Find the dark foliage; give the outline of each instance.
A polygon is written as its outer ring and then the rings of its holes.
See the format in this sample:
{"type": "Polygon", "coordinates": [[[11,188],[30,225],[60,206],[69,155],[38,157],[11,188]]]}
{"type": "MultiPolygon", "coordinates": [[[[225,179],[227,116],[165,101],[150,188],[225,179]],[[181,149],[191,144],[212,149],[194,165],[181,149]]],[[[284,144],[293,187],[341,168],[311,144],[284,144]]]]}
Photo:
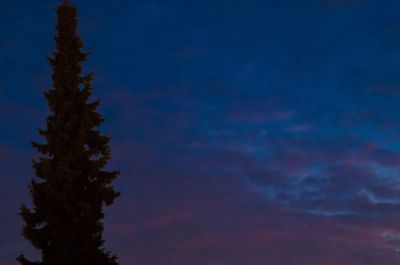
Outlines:
{"type": "Polygon", "coordinates": [[[103,247],[104,241],[102,237],[103,225],[101,221],[104,217],[103,206],[112,204],[115,198],[119,196],[119,192],[115,191],[111,183],[118,175],[119,171],[108,171],[104,169],[110,157],[109,143],[111,137],[102,135],[98,130],[99,125],[103,122],[103,117],[95,111],[100,101],[89,102],[92,89],[91,85],[92,73],[83,77],[81,63],[86,60],[88,54],[81,52],[82,40],[77,34],[77,9],[65,0],[57,10],[58,19],[57,24],[56,49],[53,57],[49,59],[53,72],[53,87],[44,94],[51,112],[47,119],[47,130],[39,130],[39,134],[45,138],[45,144],[32,142],[33,147],[40,153],[40,158],[33,161],[33,167],[36,175],[29,185],[29,190],[33,203],[33,209],[29,209],[22,204],[20,214],[24,220],[23,235],[36,248],[41,251],[41,261],[30,261],[21,254],[17,259],[21,265],[117,265],[116,256],[112,256],[103,247]]]}

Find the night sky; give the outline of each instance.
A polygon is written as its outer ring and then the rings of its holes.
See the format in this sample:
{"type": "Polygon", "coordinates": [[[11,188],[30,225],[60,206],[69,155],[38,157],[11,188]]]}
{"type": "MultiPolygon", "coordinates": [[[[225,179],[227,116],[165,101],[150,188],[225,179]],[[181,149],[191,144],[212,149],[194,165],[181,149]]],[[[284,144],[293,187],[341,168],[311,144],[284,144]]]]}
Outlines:
{"type": "MultiPolygon", "coordinates": [[[[322,0],[74,0],[80,15],[80,35],[84,38],[85,50],[92,53],[83,69],[95,73],[93,99],[102,99],[99,111],[107,118],[101,130],[112,137],[112,160],[108,167],[123,171],[114,186],[123,194],[111,207],[106,208],[105,229],[106,248],[119,257],[120,265],[396,265],[400,260],[400,1],[322,0]]],[[[31,205],[27,186],[33,175],[31,159],[37,155],[30,145],[31,140],[41,140],[36,130],[45,127],[45,120],[49,112],[42,93],[51,87],[51,70],[46,59],[54,48],[55,9],[61,0],[2,0],[0,11],[0,265],[17,264],[15,258],[21,251],[34,258],[38,254],[20,234],[23,223],[18,214],[20,202],[31,205]]]]}

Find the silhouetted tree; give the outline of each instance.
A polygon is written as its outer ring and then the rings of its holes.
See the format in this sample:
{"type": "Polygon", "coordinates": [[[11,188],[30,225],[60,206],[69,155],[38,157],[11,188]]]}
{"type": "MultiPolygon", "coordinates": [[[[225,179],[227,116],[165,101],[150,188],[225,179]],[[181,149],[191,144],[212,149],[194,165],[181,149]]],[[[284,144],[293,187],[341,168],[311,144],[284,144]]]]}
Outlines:
{"type": "Polygon", "coordinates": [[[48,59],[53,71],[52,77],[53,87],[44,93],[51,112],[47,119],[47,130],[39,130],[39,134],[45,138],[45,144],[32,142],[32,146],[40,152],[40,158],[32,161],[34,170],[36,176],[30,181],[29,190],[33,204],[33,209],[29,209],[22,203],[20,213],[24,222],[22,234],[36,248],[41,251],[41,261],[30,261],[22,254],[16,258],[21,265],[117,265],[116,256],[112,256],[103,247],[104,241],[102,236],[103,228],[102,220],[104,217],[103,206],[112,204],[119,193],[115,191],[111,183],[118,175],[119,171],[108,171],[104,169],[110,157],[109,142],[111,137],[100,134],[97,128],[103,123],[103,117],[95,111],[100,101],[88,102],[92,92],[91,81],[94,74],[82,75],[81,62],[86,60],[88,53],[81,53],[82,41],[77,34],[77,11],[73,5],[64,0],[57,10],[57,35],[55,39],[56,47],[53,57],[48,59]]]}

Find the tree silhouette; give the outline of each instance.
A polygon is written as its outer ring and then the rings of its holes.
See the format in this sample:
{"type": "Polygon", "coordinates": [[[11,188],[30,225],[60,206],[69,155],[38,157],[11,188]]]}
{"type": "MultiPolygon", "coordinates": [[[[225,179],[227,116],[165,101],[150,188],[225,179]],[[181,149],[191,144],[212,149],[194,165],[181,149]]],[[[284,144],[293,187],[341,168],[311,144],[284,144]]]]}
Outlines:
{"type": "Polygon", "coordinates": [[[29,185],[29,192],[32,198],[33,209],[28,209],[23,203],[19,212],[24,222],[22,234],[36,248],[41,251],[41,261],[30,261],[22,254],[16,258],[21,265],[117,265],[116,256],[112,256],[103,247],[104,241],[102,237],[103,227],[102,221],[104,217],[103,206],[112,204],[119,193],[114,190],[112,182],[118,175],[119,171],[106,171],[105,167],[110,157],[110,151],[109,147],[110,137],[100,134],[98,128],[104,120],[102,116],[96,112],[99,100],[89,102],[92,90],[91,82],[94,74],[82,75],[81,62],[85,61],[89,54],[81,52],[82,40],[77,34],[77,9],[71,4],[66,0],[57,8],[57,35],[55,39],[56,47],[53,57],[48,59],[53,71],[52,77],[53,87],[44,93],[51,112],[47,119],[47,130],[39,130],[39,134],[45,138],[45,144],[32,142],[32,146],[40,153],[40,158],[32,161],[35,174],[29,185]]]}

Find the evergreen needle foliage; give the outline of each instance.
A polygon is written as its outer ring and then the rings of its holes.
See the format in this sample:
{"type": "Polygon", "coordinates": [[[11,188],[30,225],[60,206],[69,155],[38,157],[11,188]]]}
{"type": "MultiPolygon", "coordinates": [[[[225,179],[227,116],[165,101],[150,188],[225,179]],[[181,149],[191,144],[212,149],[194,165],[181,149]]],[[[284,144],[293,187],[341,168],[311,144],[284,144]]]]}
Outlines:
{"type": "Polygon", "coordinates": [[[32,146],[40,152],[40,158],[32,161],[36,177],[31,180],[29,190],[33,203],[33,209],[29,209],[22,203],[20,213],[24,222],[22,234],[36,248],[41,252],[41,261],[30,261],[22,254],[16,258],[21,265],[117,265],[116,256],[112,256],[103,247],[104,241],[102,237],[103,225],[101,220],[104,218],[103,205],[111,205],[120,193],[115,191],[111,183],[118,175],[119,171],[106,171],[105,167],[110,157],[109,143],[111,137],[100,134],[98,128],[104,120],[96,111],[100,101],[88,102],[92,92],[91,81],[94,74],[82,75],[81,63],[86,60],[88,53],[81,53],[82,41],[77,34],[77,12],[75,7],[65,0],[57,10],[57,25],[56,48],[53,57],[49,59],[53,72],[52,77],[53,87],[44,94],[51,112],[47,119],[47,130],[39,130],[39,134],[45,138],[45,144],[32,142],[32,146]]]}

